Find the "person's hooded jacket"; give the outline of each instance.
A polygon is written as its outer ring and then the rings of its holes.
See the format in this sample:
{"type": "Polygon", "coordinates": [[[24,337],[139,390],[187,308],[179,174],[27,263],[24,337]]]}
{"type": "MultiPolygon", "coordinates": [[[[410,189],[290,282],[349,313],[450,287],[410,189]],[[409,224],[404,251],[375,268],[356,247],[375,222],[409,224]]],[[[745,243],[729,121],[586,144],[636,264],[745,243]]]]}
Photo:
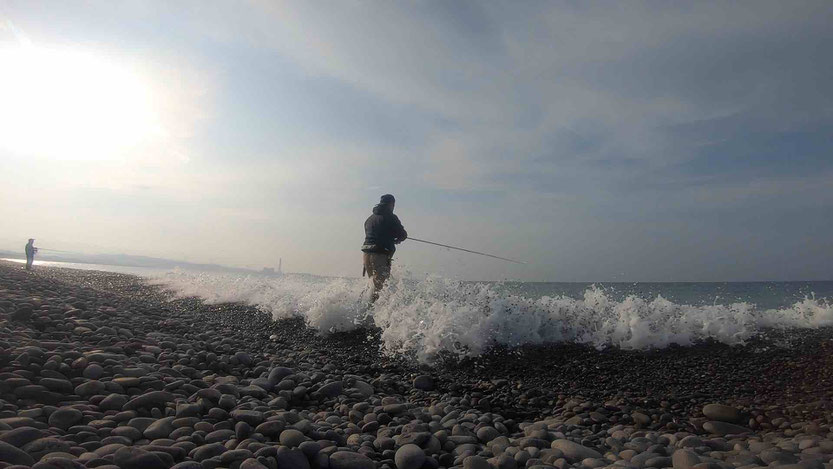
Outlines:
{"type": "Polygon", "coordinates": [[[392,254],[396,251],[395,244],[407,239],[407,233],[397,216],[393,213],[391,205],[387,204],[378,204],[373,209],[372,214],[367,219],[364,224],[366,237],[361,250],[365,252],[386,253],[392,254]]]}

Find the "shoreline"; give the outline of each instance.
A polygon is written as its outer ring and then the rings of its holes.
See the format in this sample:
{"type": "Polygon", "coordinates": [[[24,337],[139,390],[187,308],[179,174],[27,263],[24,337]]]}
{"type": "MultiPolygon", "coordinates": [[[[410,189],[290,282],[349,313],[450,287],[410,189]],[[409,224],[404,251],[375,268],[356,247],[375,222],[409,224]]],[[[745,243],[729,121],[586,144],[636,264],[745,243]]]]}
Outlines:
{"type": "Polygon", "coordinates": [[[771,333],[738,347],[711,343],[638,352],[565,344],[498,349],[476,359],[441,361],[431,368],[404,357],[388,357],[379,352],[378,332],[366,329],[323,336],[307,328],[300,319],[273,321],[269,315],[243,304],[207,305],[194,298],[172,299],[171,295],[131,275],[45,267],[28,273],[13,263],[0,262],[0,371],[3,377],[0,434],[0,456],[57,467],[62,459],[88,467],[133,467],[134,459],[153,462],[145,467],[272,467],[380,467],[484,467],[481,462],[497,467],[678,467],[676,457],[727,469],[741,466],[713,456],[713,452],[737,453],[753,466],[770,465],[760,454],[778,447],[780,460],[812,469],[832,469],[833,452],[833,328],[771,333]],[[767,439],[815,441],[805,448],[764,445],[767,439]],[[728,444],[727,431],[747,433],[740,450],[728,444]],[[631,461],[644,453],[662,459],[654,461],[631,461]],[[708,404],[727,405],[718,411],[702,413],[708,404]],[[681,444],[693,435],[702,445],[681,444]],[[633,455],[642,439],[653,441],[633,455]],[[753,451],[756,438],[765,446],[753,451]]]}

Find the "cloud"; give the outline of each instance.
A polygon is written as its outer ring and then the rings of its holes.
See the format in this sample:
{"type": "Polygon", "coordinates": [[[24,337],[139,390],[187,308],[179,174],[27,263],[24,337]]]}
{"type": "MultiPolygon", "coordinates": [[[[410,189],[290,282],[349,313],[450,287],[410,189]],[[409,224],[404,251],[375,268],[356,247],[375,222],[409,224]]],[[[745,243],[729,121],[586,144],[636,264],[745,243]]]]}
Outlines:
{"type": "MultiPolygon", "coordinates": [[[[610,207],[625,199],[644,205],[647,200],[679,200],[659,195],[675,188],[653,184],[662,179],[686,180],[691,162],[704,161],[703,144],[725,139],[758,141],[760,133],[782,128],[802,128],[814,120],[830,121],[828,96],[820,79],[827,61],[811,51],[832,40],[822,19],[806,20],[822,4],[809,2],[787,12],[779,2],[758,2],[754,7],[708,3],[667,6],[637,2],[626,7],[595,3],[546,5],[469,4],[457,11],[438,13],[438,5],[377,5],[352,3],[328,6],[291,2],[256,2],[264,22],[249,37],[254,43],[287,57],[312,76],[324,76],[349,85],[390,105],[418,109],[422,114],[404,112],[398,124],[421,129],[422,144],[392,152],[418,169],[427,188],[449,192],[472,191],[503,193],[507,203],[553,198],[577,206],[610,207]],[[433,127],[422,124],[430,115],[439,123],[433,127]],[[711,121],[719,130],[704,130],[711,121]],[[652,194],[638,190],[652,186],[652,194]],[[734,119],[732,128],[723,124],[734,119]]],[[[731,164],[723,170],[730,178],[751,178],[743,164],[731,164]]],[[[400,167],[390,164],[387,178],[400,167]]],[[[720,147],[721,151],[732,152],[737,147],[720,147]]]]}

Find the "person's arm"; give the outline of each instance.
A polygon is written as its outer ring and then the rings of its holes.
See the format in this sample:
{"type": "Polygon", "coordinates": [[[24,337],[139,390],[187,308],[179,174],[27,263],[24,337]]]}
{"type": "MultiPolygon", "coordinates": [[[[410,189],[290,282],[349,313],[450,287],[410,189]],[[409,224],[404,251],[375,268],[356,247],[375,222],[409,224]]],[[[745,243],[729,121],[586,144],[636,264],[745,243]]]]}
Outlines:
{"type": "Polygon", "coordinates": [[[394,215],[394,230],[395,242],[398,244],[407,239],[407,233],[398,217],[399,216],[394,215]]]}

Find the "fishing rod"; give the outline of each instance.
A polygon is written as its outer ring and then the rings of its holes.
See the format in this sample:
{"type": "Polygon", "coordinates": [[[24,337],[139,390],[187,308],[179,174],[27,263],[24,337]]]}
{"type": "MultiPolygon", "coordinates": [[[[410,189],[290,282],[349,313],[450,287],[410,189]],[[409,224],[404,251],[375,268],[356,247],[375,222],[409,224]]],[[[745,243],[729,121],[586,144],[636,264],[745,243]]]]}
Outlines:
{"type": "Polygon", "coordinates": [[[466,252],[485,256],[524,265],[527,263],[525,262],[519,261],[490,254],[452,246],[434,242],[411,237],[409,237],[406,239],[413,241],[439,246],[447,248],[466,252]]]}
{"type": "Polygon", "coordinates": [[[74,253],[71,251],[59,250],[55,249],[43,248],[38,247],[36,248],[40,251],[50,251],[55,252],[70,253],[74,253]]]}

